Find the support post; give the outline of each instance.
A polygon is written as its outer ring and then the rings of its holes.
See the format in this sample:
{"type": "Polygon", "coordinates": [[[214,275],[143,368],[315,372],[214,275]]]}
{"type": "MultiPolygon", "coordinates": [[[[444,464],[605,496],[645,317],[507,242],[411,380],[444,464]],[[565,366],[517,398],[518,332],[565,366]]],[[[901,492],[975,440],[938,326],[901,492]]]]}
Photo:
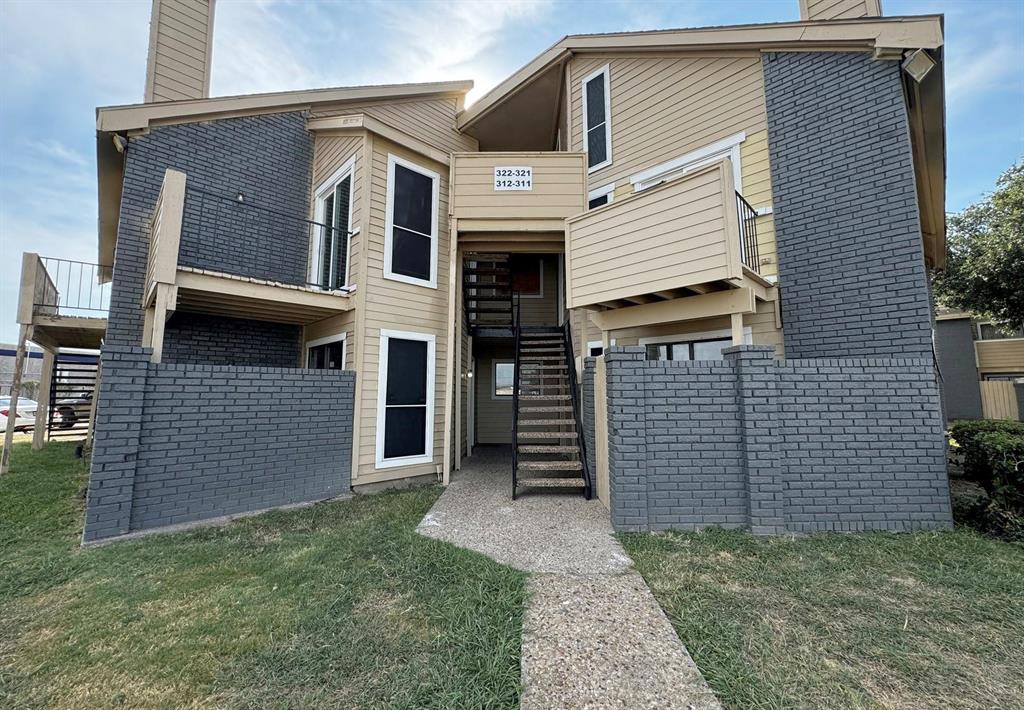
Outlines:
{"type": "Polygon", "coordinates": [[[742,313],[731,313],[731,330],[732,346],[736,346],[743,345],[743,317],[742,313]]]}
{"type": "Polygon", "coordinates": [[[91,449],[93,442],[97,411],[97,405],[99,398],[101,382],[102,366],[102,362],[98,362],[92,400],[90,405],[90,409],[87,433],[84,445],[85,449],[91,449]]]}
{"type": "Polygon", "coordinates": [[[26,341],[28,340],[31,327],[25,324],[21,324],[10,396],[10,404],[7,418],[3,450],[0,454],[0,475],[6,474],[9,470],[14,431],[16,423],[17,411],[26,353],[26,341]]]}
{"type": "Polygon", "coordinates": [[[36,421],[33,430],[33,439],[32,446],[33,450],[40,450],[44,447],[46,431],[49,423],[49,415],[51,394],[52,378],[55,361],[55,352],[49,348],[44,348],[41,377],[37,397],[36,421]]]}
{"type": "Polygon", "coordinates": [[[162,358],[166,321],[176,307],[176,286],[163,283],[158,283],[151,332],[152,363],[160,363],[162,358]]]}
{"type": "MultiPolygon", "coordinates": [[[[462,407],[462,394],[465,380],[463,376],[461,343],[462,339],[462,323],[463,315],[461,305],[462,299],[455,298],[455,342],[453,343],[455,355],[454,382],[455,399],[454,408],[454,427],[455,431],[454,444],[455,470],[461,470],[461,463],[462,421],[461,417],[462,407]]],[[[453,277],[459,288],[462,283],[462,255],[457,251],[455,270],[453,277]]]]}
{"type": "Polygon", "coordinates": [[[458,389],[454,384],[455,370],[455,359],[452,355],[452,348],[456,333],[457,306],[456,302],[457,288],[461,285],[456,283],[458,250],[458,231],[457,222],[453,217],[449,223],[449,259],[448,280],[449,284],[447,318],[447,346],[444,388],[445,395],[444,412],[444,426],[442,472],[442,484],[449,485],[451,466],[453,393],[458,389]]]}

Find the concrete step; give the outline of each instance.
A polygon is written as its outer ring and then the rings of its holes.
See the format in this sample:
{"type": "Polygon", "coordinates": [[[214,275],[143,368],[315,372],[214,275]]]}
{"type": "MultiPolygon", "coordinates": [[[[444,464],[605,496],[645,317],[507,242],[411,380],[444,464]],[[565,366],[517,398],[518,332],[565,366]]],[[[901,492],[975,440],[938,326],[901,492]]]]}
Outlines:
{"type": "Polygon", "coordinates": [[[577,438],[577,431],[568,432],[550,431],[518,431],[518,438],[523,439],[573,439],[577,438]]]}
{"type": "Polygon", "coordinates": [[[520,470],[529,471],[578,471],[582,470],[582,463],[579,461],[519,461],[518,466],[520,470]]]}
{"type": "Polygon", "coordinates": [[[521,453],[531,454],[552,453],[579,454],[579,447],[576,445],[519,445],[517,450],[521,453]]]}
{"type": "Polygon", "coordinates": [[[571,478],[534,478],[518,479],[517,484],[522,487],[553,488],[577,488],[581,489],[585,487],[584,483],[578,475],[571,478]]]}

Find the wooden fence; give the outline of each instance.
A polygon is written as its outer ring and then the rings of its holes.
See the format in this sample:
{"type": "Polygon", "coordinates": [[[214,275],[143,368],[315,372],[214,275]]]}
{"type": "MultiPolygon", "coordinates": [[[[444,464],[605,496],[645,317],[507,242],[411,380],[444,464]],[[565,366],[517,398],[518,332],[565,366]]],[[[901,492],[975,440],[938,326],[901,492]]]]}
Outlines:
{"type": "Polygon", "coordinates": [[[980,381],[980,385],[983,413],[983,417],[993,419],[1020,420],[1014,382],[1010,381],[994,381],[980,381]]]}

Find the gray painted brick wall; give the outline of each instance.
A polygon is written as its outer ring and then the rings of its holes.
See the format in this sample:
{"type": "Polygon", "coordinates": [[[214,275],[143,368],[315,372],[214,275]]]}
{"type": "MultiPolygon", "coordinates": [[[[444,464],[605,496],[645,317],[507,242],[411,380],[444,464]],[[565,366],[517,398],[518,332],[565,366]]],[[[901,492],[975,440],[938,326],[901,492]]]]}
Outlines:
{"type": "MultiPolygon", "coordinates": [[[[594,383],[596,358],[586,357],[583,362],[584,366],[580,378],[580,387],[581,391],[580,404],[588,469],[592,479],[596,476],[597,467],[596,462],[595,415],[595,398],[594,383]]],[[[596,480],[591,480],[592,489],[596,489],[596,480]]]]}
{"type": "Polygon", "coordinates": [[[277,367],[300,367],[301,327],[296,325],[254,321],[194,313],[179,312],[172,316],[167,326],[163,361],[169,363],[214,364],[277,367]]]}
{"type": "Polygon", "coordinates": [[[612,348],[606,353],[611,517],[616,530],[694,529],[708,526],[749,528],[758,533],[824,530],[901,530],[948,527],[952,524],[945,464],[945,446],[938,390],[930,360],[887,358],[829,359],[775,361],[770,346],[741,346],[725,350],[726,361],[645,361],[643,348],[612,348]]]}
{"type": "Polygon", "coordinates": [[[931,311],[923,254],[906,109],[898,62],[873,60],[864,53],[774,52],[763,55],[775,226],[778,254],[786,357],[931,357],[931,311]]]}
{"type": "MultiPolygon", "coordinates": [[[[127,150],[106,343],[113,345],[140,345],[143,323],[141,299],[152,214],[167,167],[186,172],[188,188],[180,254],[181,265],[294,283],[304,283],[309,237],[305,226],[297,221],[308,216],[313,142],[301,113],[294,112],[158,127],[130,140],[127,150]],[[246,203],[295,217],[291,220],[265,211],[243,209],[232,202],[198,193],[198,189],[231,199],[242,192],[246,203]]],[[[174,348],[175,331],[169,328],[164,347],[174,348]]]]}
{"type": "Polygon", "coordinates": [[[977,419],[982,417],[982,405],[974,341],[974,326],[969,318],[936,321],[935,327],[935,343],[936,357],[941,378],[944,409],[948,419],[977,419]]]}
{"type": "Polygon", "coordinates": [[[90,542],[139,530],[336,496],[350,490],[355,373],[340,371],[210,365],[149,363],[150,352],[144,348],[109,346],[104,349],[101,388],[83,541],[90,542]]]}

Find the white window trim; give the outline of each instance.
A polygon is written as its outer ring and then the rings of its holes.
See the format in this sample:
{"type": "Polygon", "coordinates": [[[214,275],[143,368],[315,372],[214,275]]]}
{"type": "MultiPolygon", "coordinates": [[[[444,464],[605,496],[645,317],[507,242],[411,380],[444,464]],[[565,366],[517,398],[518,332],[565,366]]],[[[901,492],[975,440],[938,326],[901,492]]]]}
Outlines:
{"type": "Polygon", "coordinates": [[[439,197],[440,175],[435,172],[392,154],[388,154],[384,261],[383,274],[384,278],[429,288],[437,289],[438,227],[439,197]],[[430,278],[426,280],[392,272],[394,188],[395,165],[399,165],[428,177],[432,180],[431,234],[430,278]]]}
{"type": "MultiPolygon", "coordinates": [[[[642,337],[638,339],[638,345],[643,346],[651,344],[682,342],[690,342],[723,338],[730,337],[732,333],[731,329],[718,330],[695,333],[689,333],[673,335],[661,336],[642,337]]],[[[743,329],[743,344],[753,344],[752,339],[752,328],[746,325],[743,329]]]]}
{"type": "Polygon", "coordinates": [[[589,128],[587,114],[587,83],[603,73],[604,79],[606,154],[606,160],[588,168],[588,174],[613,164],[612,145],[612,130],[610,96],[610,65],[606,64],[582,79],[582,123],[583,129],[582,140],[584,153],[589,154],[589,145],[588,136],[589,128]]]}
{"type": "Polygon", "coordinates": [[[731,159],[735,187],[736,191],[743,195],[740,154],[740,145],[746,138],[745,132],[741,132],[630,176],[630,180],[636,192],[646,189],[683,175],[727,157],[731,159]]]}
{"type": "MultiPolygon", "coordinates": [[[[594,341],[588,341],[587,346],[587,357],[595,357],[589,353],[591,353],[593,349],[598,348],[603,348],[603,341],[599,340],[594,341]]],[[[608,346],[614,346],[617,344],[615,338],[611,338],[608,346]]]]}
{"type": "Polygon", "coordinates": [[[589,207],[589,201],[604,196],[608,197],[607,203],[592,209],[599,209],[608,205],[614,202],[614,198],[615,182],[593,189],[588,192],[588,209],[589,207]]]}
{"type": "MultiPolygon", "coordinates": [[[[491,389],[491,398],[493,401],[508,402],[512,401],[514,395],[500,395],[496,394],[497,374],[497,368],[499,364],[509,364],[513,366],[513,378],[515,377],[514,368],[514,360],[510,359],[494,359],[492,362],[492,377],[490,391],[491,389]]],[[[514,386],[514,378],[513,380],[513,388],[514,386]]]]}
{"type": "Polygon", "coordinates": [[[433,463],[435,366],[435,357],[436,335],[427,333],[381,329],[379,344],[378,387],[376,433],[375,469],[385,469],[411,465],[433,463]],[[401,457],[388,459],[384,459],[386,396],[388,353],[388,342],[389,338],[427,341],[427,387],[425,429],[425,451],[423,455],[401,457]]]}
{"type": "Polygon", "coordinates": [[[305,354],[303,367],[306,369],[313,369],[308,367],[309,357],[309,351],[313,348],[337,342],[342,342],[342,370],[347,363],[347,333],[342,333],[307,341],[305,345],[305,354]]]}
{"type": "MultiPolygon", "coordinates": [[[[314,222],[323,224],[325,206],[324,201],[327,194],[333,192],[336,186],[346,177],[350,177],[350,192],[346,240],[345,244],[346,252],[346,260],[344,285],[347,289],[350,285],[350,266],[352,227],[352,208],[354,200],[355,189],[354,173],[355,155],[349,159],[317,188],[314,194],[314,222]]],[[[309,267],[309,283],[315,283],[319,274],[320,248],[319,240],[314,239],[311,248],[309,267]]]]}

